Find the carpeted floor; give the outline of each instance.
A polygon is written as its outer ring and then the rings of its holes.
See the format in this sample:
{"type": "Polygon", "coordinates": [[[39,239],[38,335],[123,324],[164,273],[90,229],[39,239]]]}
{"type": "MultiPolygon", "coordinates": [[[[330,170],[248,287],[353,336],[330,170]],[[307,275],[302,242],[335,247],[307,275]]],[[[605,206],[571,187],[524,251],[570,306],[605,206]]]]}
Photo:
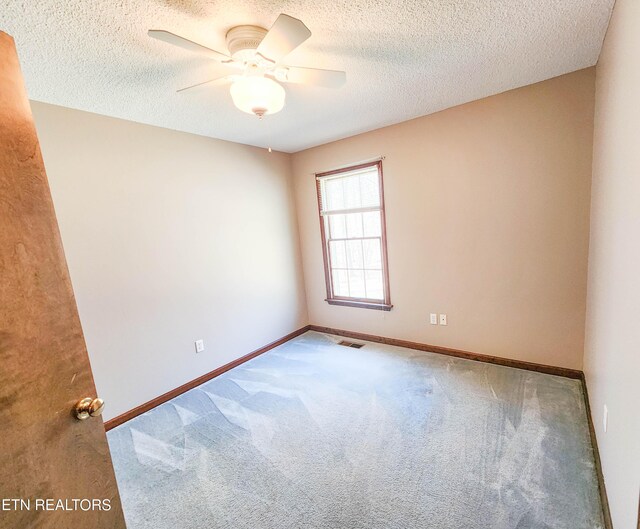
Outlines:
{"type": "Polygon", "coordinates": [[[337,345],[338,338],[309,332],[115,429],[107,434],[129,529],[306,529],[599,529],[603,525],[594,464],[580,382],[569,379],[372,343],[358,350],[337,345]]]}

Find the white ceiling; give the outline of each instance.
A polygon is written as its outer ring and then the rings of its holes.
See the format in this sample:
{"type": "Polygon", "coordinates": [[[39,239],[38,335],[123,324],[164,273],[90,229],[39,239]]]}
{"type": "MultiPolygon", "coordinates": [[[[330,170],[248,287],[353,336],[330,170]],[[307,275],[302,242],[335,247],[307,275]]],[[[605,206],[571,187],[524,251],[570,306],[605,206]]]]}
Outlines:
{"type": "Polygon", "coordinates": [[[614,0],[338,0],[330,1],[292,0],[277,2],[265,0],[0,0],[0,28],[15,37],[31,99],[218,138],[291,152],[402,121],[590,66],[597,61],[614,0]],[[287,102],[284,110],[261,121],[234,108],[227,87],[221,86],[178,95],[175,90],[216,76],[216,62],[148,38],[147,29],[166,29],[226,53],[225,32],[234,25],[253,24],[269,28],[280,12],[302,19],[312,32],[311,38],[286,58],[289,64],[347,71],[347,84],[339,91],[287,84],[287,102]]]}

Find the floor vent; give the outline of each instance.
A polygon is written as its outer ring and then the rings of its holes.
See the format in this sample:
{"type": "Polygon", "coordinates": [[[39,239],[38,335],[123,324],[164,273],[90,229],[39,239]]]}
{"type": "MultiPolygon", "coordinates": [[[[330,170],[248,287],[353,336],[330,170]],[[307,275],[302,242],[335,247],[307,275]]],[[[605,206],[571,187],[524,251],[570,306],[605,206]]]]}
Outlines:
{"type": "Polygon", "coordinates": [[[365,344],[359,343],[350,342],[345,340],[343,340],[337,343],[340,345],[347,347],[355,348],[359,349],[363,347],[365,344]]]}

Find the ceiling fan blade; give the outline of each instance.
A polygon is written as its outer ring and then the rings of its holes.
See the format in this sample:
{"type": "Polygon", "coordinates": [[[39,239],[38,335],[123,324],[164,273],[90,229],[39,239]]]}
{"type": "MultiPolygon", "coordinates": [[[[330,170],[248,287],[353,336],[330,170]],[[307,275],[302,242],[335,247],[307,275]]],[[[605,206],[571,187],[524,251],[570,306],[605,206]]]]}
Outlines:
{"type": "Polygon", "coordinates": [[[305,41],[311,36],[311,32],[302,21],[285,14],[280,14],[273,25],[263,39],[256,50],[259,55],[271,62],[278,63],[285,56],[305,41]]]}
{"type": "Polygon", "coordinates": [[[153,38],[198,53],[203,53],[220,62],[225,63],[232,63],[234,59],[224,54],[216,51],[194,42],[185,38],[164,30],[149,30],[148,35],[153,38]]]}
{"type": "Polygon", "coordinates": [[[206,86],[217,86],[222,85],[235,80],[239,76],[235,75],[228,75],[226,76],[209,80],[177,90],[177,93],[181,93],[185,91],[206,86]]]}
{"type": "Polygon", "coordinates": [[[321,69],[297,67],[287,67],[285,73],[279,80],[287,82],[311,85],[329,88],[339,88],[345,84],[346,80],[346,73],[343,71],[325,70],[321,69]]]}

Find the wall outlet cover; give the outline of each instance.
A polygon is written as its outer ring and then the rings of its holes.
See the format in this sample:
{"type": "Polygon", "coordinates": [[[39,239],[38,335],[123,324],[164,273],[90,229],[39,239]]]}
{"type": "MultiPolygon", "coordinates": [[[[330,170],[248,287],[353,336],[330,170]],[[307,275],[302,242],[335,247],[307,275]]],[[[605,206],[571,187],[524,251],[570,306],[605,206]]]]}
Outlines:
{"type": "Polygon", "coordinates": [[[204,341],[202,340],[197,340],[196,339],[195,344],[196,353],[200,353],[200,352],[204,351],[204,341]]]}
{"type": "Polygon", "coordinates": [[[442,325],[447,325],[447,315],[445,314],[440,314],[439,317],[439,324],[442,325]]]}

